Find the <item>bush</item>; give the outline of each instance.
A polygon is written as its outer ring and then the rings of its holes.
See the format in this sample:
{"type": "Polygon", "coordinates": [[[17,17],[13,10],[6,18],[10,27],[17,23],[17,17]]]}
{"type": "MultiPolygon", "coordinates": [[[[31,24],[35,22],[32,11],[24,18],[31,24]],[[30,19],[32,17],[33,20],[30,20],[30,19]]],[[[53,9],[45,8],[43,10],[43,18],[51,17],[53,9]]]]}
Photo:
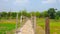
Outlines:
{"type": "Polygon", "coordinates": [[[59,20],[59,16],[57,14],[55,18],[57,20],[59,20]]]}

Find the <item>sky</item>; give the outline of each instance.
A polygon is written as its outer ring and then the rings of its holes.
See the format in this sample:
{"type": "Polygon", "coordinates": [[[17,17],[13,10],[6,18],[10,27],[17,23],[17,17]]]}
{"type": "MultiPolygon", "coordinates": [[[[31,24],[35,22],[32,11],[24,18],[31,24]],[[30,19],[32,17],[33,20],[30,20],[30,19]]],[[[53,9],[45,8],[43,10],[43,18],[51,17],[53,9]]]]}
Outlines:
{"type": "Polygon", "coordinates": [[[60,10],[60,0],[0,0],[0,11],[10,11],[8,10],[15,11],[25,10],[30,11],[41,11],[48,10],[50,8],[58,8],[56,9],[60,10]]]}

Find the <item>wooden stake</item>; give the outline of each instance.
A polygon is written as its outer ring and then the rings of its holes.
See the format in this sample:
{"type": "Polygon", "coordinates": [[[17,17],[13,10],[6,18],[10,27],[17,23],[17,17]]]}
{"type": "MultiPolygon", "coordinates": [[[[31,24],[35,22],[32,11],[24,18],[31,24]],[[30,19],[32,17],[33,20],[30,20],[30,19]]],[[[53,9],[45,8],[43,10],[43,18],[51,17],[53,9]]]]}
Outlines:
{"type": "Polygon", "coordinates": [[[45,29],[45,34],[50,34],[50,30],[49,21],[49,17],[46,18],[45,29]]]}

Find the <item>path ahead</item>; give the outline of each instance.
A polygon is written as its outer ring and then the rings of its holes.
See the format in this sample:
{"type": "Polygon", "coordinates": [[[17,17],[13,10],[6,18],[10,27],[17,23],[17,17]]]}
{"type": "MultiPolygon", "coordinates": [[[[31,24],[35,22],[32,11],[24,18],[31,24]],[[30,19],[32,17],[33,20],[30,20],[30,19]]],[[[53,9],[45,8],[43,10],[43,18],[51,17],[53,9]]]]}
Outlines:
{"type": "Polygon", "coordinates": [[[19,34],[34,34],[34,29],[33,31],[31,20],[28,20],[25,24],[20,30],[21,31],[17,33],[19,34]]]}

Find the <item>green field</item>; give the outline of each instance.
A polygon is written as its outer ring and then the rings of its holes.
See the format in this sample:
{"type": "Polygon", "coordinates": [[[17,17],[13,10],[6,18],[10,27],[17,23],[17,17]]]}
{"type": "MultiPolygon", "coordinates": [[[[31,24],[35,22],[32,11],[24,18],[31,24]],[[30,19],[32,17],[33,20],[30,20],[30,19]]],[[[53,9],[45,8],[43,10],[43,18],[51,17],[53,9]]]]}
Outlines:
{"type": "MultiPolygon", "coordinates": [[[[0,34],[14,34],[16,30],[16,19],[7,19],[9,20],[5,19],[1,19],[3,20],[0,20],[0,34]]],[[[19,29],[20,25],[20,20],[18,20],[17,26],[19,29]]],[[[21,23],[22,26],[24,23],[21,23]]],[[[27,20],[22,21],[25,22],[27,20]]]]}
{"type": "Polygon", "coordinates": [[[11,21],[13,20],[9,20],[3,19],[0,21],[0,34],[7,34],[5,33],[9,34],[13,34],[14,30],[15,30],[15,26],[16,26],[15,20],[11,21]]]}
{"type": "MultiPolygon", "coordinates": [[[[1,20],[0,23],[0,34],[4,34],[2,33],[6,34],[7,31],[7,34],[14,34],[16,24],[16,20],[14,19],[10,20],[1,20]]],[[[57,20],[50,19],[50,34],[60,34],[60,21],[55,21],[57,20]]],[[[38,18],[37,21],[37,25],[40,26],[45,30],[45,18],[38,18]]],[[[38,34],[41,34],[39,33],[38,32],[40,29],[38,29],[37,32],[38,34]]],[[[19,22],[18,24],[20,25],[19,22]]]]}
{"type": "Polygon", "coordinates": [[[3,33],[9,32],[12,33],[12,30],[15,29],[15,24],[5,23],[0,23],[0,34],[3,33]]]}
{"type": "MultiPolygon", "coordinates": [[[[50,19],[50,34],[60,34],[60,21],[57,21],[53,19],[50,19]]],[[[37,25],[40,26],[45,30],[45,19],[41,18],[38,18],[37,21],[37,25]]]]}

